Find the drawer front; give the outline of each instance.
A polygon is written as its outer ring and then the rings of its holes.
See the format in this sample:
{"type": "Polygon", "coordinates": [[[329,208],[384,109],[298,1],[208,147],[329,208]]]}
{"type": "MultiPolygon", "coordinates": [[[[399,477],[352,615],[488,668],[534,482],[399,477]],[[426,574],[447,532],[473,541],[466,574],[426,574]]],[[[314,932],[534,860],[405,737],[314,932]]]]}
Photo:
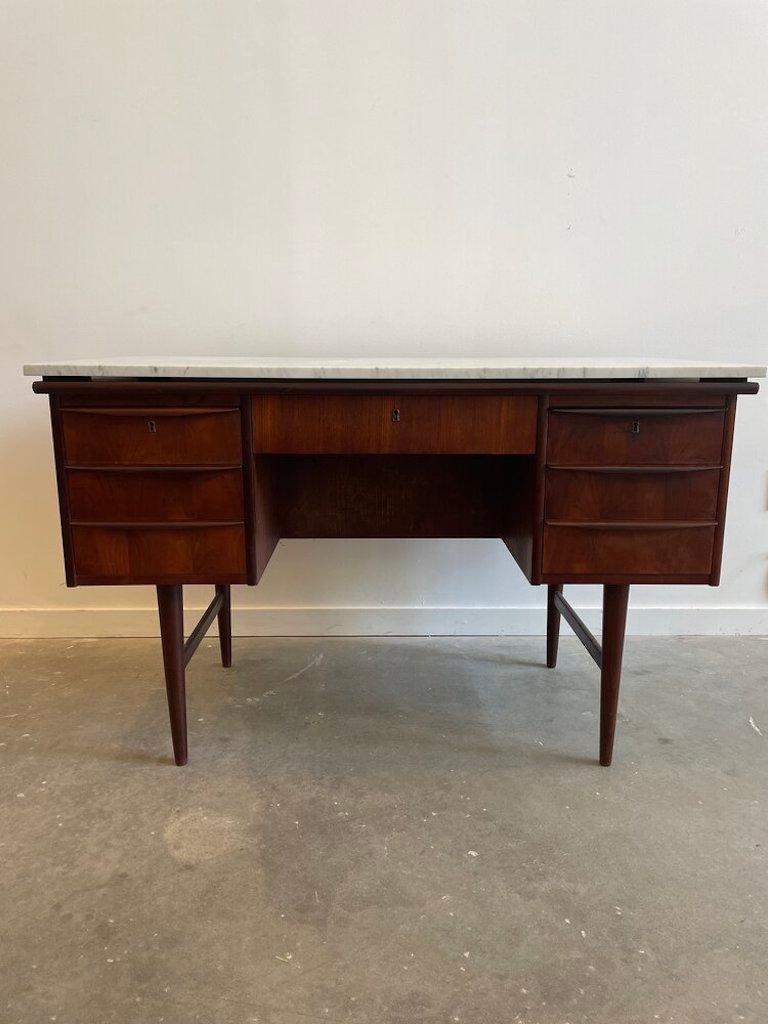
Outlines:
{"type": "Polygon", "coordinates": [[[122,528],[113,526],[74,526],[72,530],[74,563],[77,582],[84,583],[245,582],[245,530],[239,525],[207,526],[122,528]]]}
{"type": "Polygon", "coordinates": [[[639,577],[658,575],[708,575],[711,571],[715,527],[711,525],[688,527],[663,526],[643,528],[597,527],[547,524],[544,529],[543,574],[599,576],[630,575],[639,577]]]}
{"type": "Polygon", "coordinates": [[[172,522],[242,522],[244,518],[242,470],[238,469],[200,471],[179,469],[117,471],[80,469],[67,471],[70,513],[73,522],[103,523],[172,522]]]}
{"type": "Polygon", "coordinates": [[[366,396],[308,395],[304,396],[260,396],[253,401],[253,451],[264,453],[312,454],[524,454],[535,452],[537,399],[526,396],[366,396]]]}
{"type": "Polygon", "coordinates": [[[546,519],[573,522],[683,521],[698,520],[713,521],[716,517],[720,473],[719,469],[654,470],[638,472],[548,468],[546,476],[546,519]]]}
{"type": "Polygon", "coordinates": [[[405,396],[390,399],[389,418],[392,423],[391,436],[394,452],[416,454],[531,454],[535,451],[538,400],[534,397],[494,396],[481,397],[445,396],[405,396]]]}
{"type": "Polygon", "coordinates": [[[286,396],[278,395],[253,397],[253,448],[256,453],[314,454],[347,454],[379,452],[385,450],[388,408],[386,398],[379,396],[356,396],[316,395],[286,396]]]}
{"type": "Polygon", "coordinates": [[[241,426],[239,409],[182,409],[164,408],[126,409],[101,409],[65,410],[62,415],[65,462],[69,465],[216,465],[239,464],[241,460],[241,426]]]}
{"type": "Polygon", "coordinates": [[[549,417],[547,461],[552,465],[719,465],[722,453],[724,414],[722,409],[704,410],[681,409],[669,410],[636,408],[631,410],[614,409],[551,410],[549,417]]]}

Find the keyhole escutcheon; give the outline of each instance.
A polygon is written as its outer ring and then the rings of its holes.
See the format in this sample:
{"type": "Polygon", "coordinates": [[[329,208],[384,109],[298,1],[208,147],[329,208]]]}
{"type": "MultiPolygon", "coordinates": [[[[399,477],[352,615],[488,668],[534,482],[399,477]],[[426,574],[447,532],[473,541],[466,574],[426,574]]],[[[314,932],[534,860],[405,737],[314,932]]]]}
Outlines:
{"type": "Polygon", "coordinates": [[[400,422],[400,411],[397,407],[392,410],[391,416],[392,422],[400,422]]]}
{"type": "Polygon", "coordinates": [[[148,420],[147,425],[148,431],[153,434],[157,432],[157,426],[155,420],[148,420]]]}
{"type": "Polygon", "coordinates": [[[631,430],[633,434],[640,434],[640,420],[633,420],[631,430]]]}

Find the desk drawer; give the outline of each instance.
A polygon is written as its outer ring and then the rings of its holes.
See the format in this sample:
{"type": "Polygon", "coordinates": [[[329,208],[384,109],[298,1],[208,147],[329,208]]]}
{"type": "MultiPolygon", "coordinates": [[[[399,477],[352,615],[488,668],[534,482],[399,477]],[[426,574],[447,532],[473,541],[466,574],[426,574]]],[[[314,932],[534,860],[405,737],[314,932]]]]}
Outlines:
{"type": "Polygon", "coordinates": [[[62,416],[65,461],[69,465],[206,465],[239,464],[241,460],[241,426],[239,410],[211,408],[90,408],[64,410],[62,416]]]}
{"type": "Polygon", "coordinates": [[[545,516],[549,520],[577,522],[616,521],[684,521],[699,520],[712,521],[716,518],[720,470],[685,467],[639,470],[624,470],[547,468],[545,516]]]}
{"type": "Polygon", "coordinates": [[[377,396],[316,395],[294,396],[279,395],[255,397],[253,404],[254,451],[264,453],[307,454],[529,454],[535,451],[537,398],[527,396],[423,396],[419,395],[377,396]]]}
{"type": "Polygon", "coordinates": [[[555,409],[550,412],[549,419],[547,461],[551,465],[672,465],[720,465],[723,439],[724,415],[722,408],[704,409],[674,409],[648,408],[621,409],[601,408],[597,409],[555,409]]]}
{"type": "Polygon", "coordinates": [[[547,524],[544,529],[543,574],[599,576],[630,575],[639,577],[658,575],[707,575],[711,572],[715,528],[713,524],[697,526],[637,525],[570,525],[547,524]]]}
{"type": "Polygon", "coordinates": [[[72,530],[75,575],[80,583],[245,582],[245,539],[243,525],[219,525],[201,525],[140,527],[73,525],[72,530]]]}
{"type": "Polygon", "coordinates": [[[67,471],[70,511],[72,522],[106,523],[169,522],[242,522],[244,518],[242,472],[241,468],[204,471],[181,469],[80,469],[67,471]]]}

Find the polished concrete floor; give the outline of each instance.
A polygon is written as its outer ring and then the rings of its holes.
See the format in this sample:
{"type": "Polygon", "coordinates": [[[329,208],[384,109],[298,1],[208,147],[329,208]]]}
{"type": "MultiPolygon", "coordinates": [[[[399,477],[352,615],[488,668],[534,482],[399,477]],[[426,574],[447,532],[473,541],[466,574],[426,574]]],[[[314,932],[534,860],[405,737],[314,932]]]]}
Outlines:
{"type": "Polygon", "coordinates": [[[0,1019],[6,1024],[141,1024],[337,1022],[341,1024],[654,1024],[718,1024],[768,1021],[768,639],[629,639],[614,767],[597,767],[597,670],[573,638],[563,638],[558,670],[543,668],[544,639],[387,639],[235,640],[233,669],[220,669],[216,641],[205,641],[189,669],[190,765],[172,766],[157,640],[0,642],[0,1019]]]}

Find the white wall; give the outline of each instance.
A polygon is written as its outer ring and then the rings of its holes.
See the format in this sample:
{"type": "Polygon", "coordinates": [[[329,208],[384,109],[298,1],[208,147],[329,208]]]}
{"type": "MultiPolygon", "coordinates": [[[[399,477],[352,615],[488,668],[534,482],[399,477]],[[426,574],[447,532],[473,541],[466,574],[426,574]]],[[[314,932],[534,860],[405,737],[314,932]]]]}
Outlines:
{"type": "MultiPolygon", "coordinates": [[[[4,0],[0,7],[1,396],[0,629],[6,635],[145,633],[156,629],[150,588],[64,589],[46,404],[18,374],[22,361],[122,353],[667,355],[764,361],[768,315],[768,6],[761,0],[585,0],[161,0],[4,0]]],[[[245,631],[540,631],[543,593],[526,585],[499,542],[285,542],[258,590],[238,589],[239,618],[245,631]]],[[[722,588],[638,588],[633,597],[635,630],[768,632],[766,577],[766,400],[763,396],[740,401],[722,588]]],[[[594,606],[598,592],[585,587],[576,600],[594,606]]]]}

